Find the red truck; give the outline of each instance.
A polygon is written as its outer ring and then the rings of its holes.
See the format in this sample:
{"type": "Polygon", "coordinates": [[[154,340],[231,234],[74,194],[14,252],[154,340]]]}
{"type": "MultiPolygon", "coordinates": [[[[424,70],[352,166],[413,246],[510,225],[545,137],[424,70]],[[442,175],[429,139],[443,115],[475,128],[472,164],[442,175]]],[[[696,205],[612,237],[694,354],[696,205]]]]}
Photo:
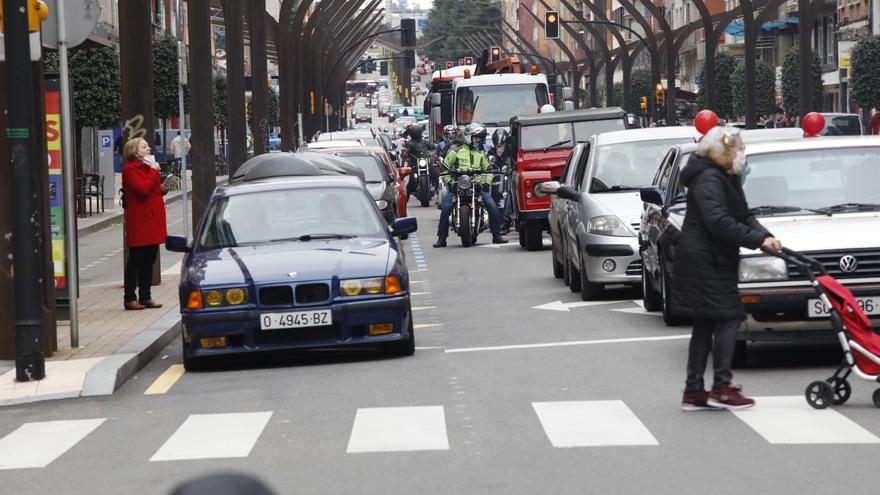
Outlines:
{"type": "Polygon", "coordinates": [[[513,117],[510,121],[511,128],[510,153],[515,162],[510,178],[512,209],[514,224],[519,236],[520,245],[530,251],[540,250],[543,244],[542,235],[548,228],[549,196],[539,197],[535,195],[535,187],[542,182],[560,179],[566,162],[574,146],[578,143],[585,142],[594,134],[610,131],[627,129],[626,113],[618,107],[610,108],[563,111],[513,117]]]}

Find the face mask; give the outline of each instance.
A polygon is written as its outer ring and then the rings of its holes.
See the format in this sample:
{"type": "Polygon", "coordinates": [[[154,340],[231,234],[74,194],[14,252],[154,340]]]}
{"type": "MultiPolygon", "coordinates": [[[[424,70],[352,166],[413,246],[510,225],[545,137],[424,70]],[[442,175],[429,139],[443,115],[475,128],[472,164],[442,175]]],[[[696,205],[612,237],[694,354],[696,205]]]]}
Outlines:
{"type": "Polygon", "coordinates": [[[732,164],[734,173],[741,175],[744,179],[750,170],[748,168],[744,154],[742,151],[738,151],[734,159],[732,164]]]}

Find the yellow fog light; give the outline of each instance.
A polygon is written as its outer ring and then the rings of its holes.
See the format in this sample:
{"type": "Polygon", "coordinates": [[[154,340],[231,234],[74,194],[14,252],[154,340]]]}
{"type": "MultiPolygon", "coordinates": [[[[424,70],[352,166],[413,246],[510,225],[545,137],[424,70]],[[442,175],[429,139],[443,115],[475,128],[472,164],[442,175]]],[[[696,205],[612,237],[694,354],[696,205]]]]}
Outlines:
{"type": "Polygon", "coordinates": [[[200,347],[205,348],[218,348],[226,346],[226,337],[211,337],[207,338],[199,338],[200,347]]]}
{"type": "Polygon", "coordinates": [[[233,305],[239,305],[245,301],[246,293],[243,289],[239,289],[230,289],[226,291],[226,300],[228,304],[233,305]]]}
{"type": "Polygon", "coordinates": [[[213,290],[205,292],[205,299],[204,297],[205,303],[209,306],[218,306],[222,304],[223,296],[221,292],[217,290],[213,290]]]}
{"type": "Polygon", "coordinates": [[[360,280],[345,280],[340,282],[340,289],[344,296],[356,296],[360,294],[362,286],[360,280]]]}
{"type": "Polygon", "coordinates": [[[384,323],[380,324],[373,324],[369,325],[369,335],[381,335],[388,334],[392,333],[394,329],[394,325],[391,323],[384,323]]]}
{"type": "Polygon", "coordinates": [[[368,294],[378,294],[382,293],[383,289],[383,279],[379,278],[373,278],[364,280],[365,290],[368,294]]]}

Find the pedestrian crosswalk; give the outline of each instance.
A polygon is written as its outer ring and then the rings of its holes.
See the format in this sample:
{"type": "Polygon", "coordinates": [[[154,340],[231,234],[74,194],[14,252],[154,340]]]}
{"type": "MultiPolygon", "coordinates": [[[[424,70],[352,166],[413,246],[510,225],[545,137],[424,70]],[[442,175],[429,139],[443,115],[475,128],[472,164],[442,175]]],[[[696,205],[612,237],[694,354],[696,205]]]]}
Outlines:
{"type": "MultiPolygon", "coordinates": [[[[506,432],[525,439],[527,430],[541,433],[547,447],[563,449],[595,449],[639,446],[649,448],[683,441],[679,435],[666,435],[654,422],[650,429],[642,419],[651,417],[652,409],[634,408],[621,399],[521,403],[524,409],[530,408],[528,416],[514,414],[504,415],[522,422],[506,432]]],[[[682,421],[689,421],[691,416],[713,415],[730,419],[722,422],[726,429],[716,433],[712,440],[717,441],[719,435],[735,435],[737,441],[750,441],[784,445],[865,444],[880,444],[880,421],[865,427],[845,415],[846,408],[818,410],[811,409],[801,396],[756,397],[758,404],[754,409],[732,412],[683,413],[682,421]],[[749,439],[737,424],[745,425],[755,433],[749,439]]],[[[353,410],[353,422],[335,429],[336,437],[348,436],[347,447],[343,440],[335,447],[340,455],[349,455],[425,451],[454,452],[467,450],[468,438],[450,436],[450,431],[463,426],[455,423],[453,408],[441,405],[407,406],[358,408],[353,410]]],[[[157,450],[145,462],[246,458],[263,442],[277,441],[278,435],[263,435],[273,416],[273,411],[194,414],[187,417],[167,439],[156,439],[157,450]]],[[[75,456],[77,445],[91,435],[100,434],[107,417],[25,423],[0,438],[0,470],[44,468],[63,456],[75,456]]],[[[508,440],[482,433],[481,442],[503,447],[508,440]]],[[[468,420],[469,435],[481,426],[479,421],[468,420]]],[[[500,412],[486,407],[486,417],[496,417],[500,412]]],[[[284,428],[290,421],[281,421],[272,428],[284,428]]]]}

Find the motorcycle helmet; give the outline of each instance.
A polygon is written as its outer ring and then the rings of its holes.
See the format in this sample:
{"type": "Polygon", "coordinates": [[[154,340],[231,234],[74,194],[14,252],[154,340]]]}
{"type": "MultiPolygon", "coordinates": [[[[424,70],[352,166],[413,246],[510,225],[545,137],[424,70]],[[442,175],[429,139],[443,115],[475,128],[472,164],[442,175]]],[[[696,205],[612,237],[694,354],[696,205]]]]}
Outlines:
{"type": "Polygon", "coordinates": [[[547,103],[540,108],[540,113],[551,113],[556,111],[554,106],[547,103]]]}
{"type": "Polygon", "coordinates": [[[509,134],[506,130],[502,128],[498,128],[493,132],[492,139],[493,146],[496,148],[503,148],[506,144],[509,134]]]}
{"type": "Polygon", "coordinates": [[[480,124],[476,123],[472,123],[467,127],[466,132],[467,140],[468,144],[475,146],[484,144],[488,133],[486,128],[480,124]],[[474,143],[474,139],[479,139],[479,143],[474,143]]]}
{"type": "Polygon", "coordinates": [[[450,140],[454,140],[456,136],[457,130],[455,126],[451,125],[446,125],[443,129],[443,136],[450,140]]]}
{"type": "Polygon", "coordinates": [[[411,139],[416,140],[421,140],[423,136],[424,129],[422,125],[415,124],[408,128],[408,132],[411,139]]]}

